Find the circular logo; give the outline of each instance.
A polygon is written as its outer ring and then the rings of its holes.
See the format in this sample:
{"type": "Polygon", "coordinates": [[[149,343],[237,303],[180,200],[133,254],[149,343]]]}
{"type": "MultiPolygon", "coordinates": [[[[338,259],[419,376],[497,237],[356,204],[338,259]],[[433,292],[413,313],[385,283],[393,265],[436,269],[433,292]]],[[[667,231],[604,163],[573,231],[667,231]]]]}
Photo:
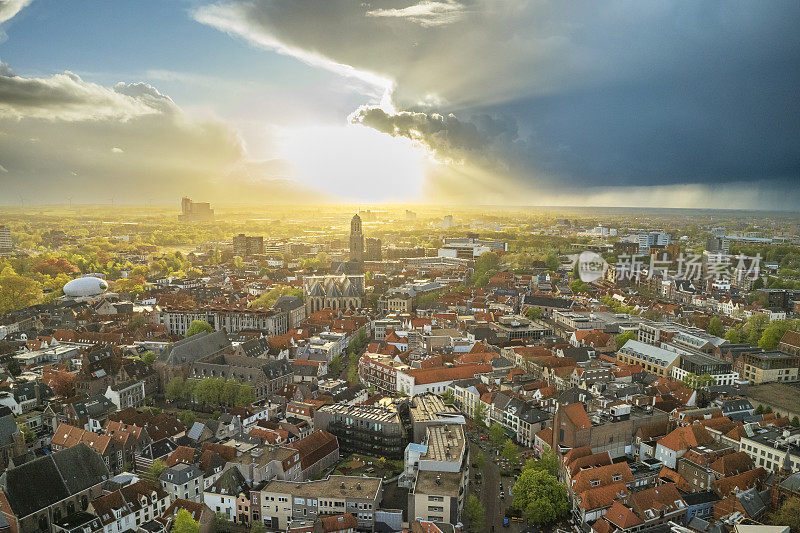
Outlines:
{"type": "Polygon", "coordinates": [[[578,258],[578,273],[581,280],[586,283],[594,282],[602,277],[608,265],[606,262],[598,253],[590,251],[583,251],[578,258]]]}

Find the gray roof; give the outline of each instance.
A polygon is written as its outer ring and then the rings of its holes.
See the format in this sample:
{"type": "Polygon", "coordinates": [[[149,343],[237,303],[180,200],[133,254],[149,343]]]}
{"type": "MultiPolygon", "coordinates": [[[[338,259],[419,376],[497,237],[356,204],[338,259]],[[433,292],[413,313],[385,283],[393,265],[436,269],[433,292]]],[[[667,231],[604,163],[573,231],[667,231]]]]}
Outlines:
{"type": "Polygon", "coordinates": [[[229,468],[205,491],[217,494],[236,495],[243,492],[249,496],[249,487],[244,477],[238,468],[229,468]]]}
{"type": "Polygon", "coordinates": [[[162,473],[159,479],[163,482],[167,482],[179,485],[187,482],[203,475],[197,466],[190,464],[179,463],[171,467],[166,468],[162,473]]]}
{"type": "Polygon", "coordinates": [[[109,478],[109,472],[101,456],[83,443],[7,470],[0,478],[0,483],[16,516],[21,518],[39,511],[82,491],[105,481],[109,478]]]}
{"type": "Polygon", "coordinates": [[[14,444],[14,435],[15,435],[21,432],[12,414],[7,414],[7,415],[0,417],[0,447],[6,447],[14,444]]]}
{"type": "Polygon", "coordinates": [[[231,347],[231,344],[224,329],[211,333],[203,332],[181,340],[167,347],[159,358],[163,362],[171,366],[179,366],[188,362],[193,362],[231,347]]]}

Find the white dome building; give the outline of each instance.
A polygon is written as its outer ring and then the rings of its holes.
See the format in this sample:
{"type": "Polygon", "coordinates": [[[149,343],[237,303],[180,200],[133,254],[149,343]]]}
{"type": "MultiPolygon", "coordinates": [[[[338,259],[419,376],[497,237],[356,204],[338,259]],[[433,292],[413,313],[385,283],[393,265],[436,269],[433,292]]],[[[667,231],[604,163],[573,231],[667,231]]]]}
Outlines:
{"type": "Polygon", "coordinates": [[[88,276],[74,279],[64,285],[63,290],[65,296],[76,298],[84,298],[98,296],[108,290],[108,283],[104,280],[96,277],[88,276]]]}

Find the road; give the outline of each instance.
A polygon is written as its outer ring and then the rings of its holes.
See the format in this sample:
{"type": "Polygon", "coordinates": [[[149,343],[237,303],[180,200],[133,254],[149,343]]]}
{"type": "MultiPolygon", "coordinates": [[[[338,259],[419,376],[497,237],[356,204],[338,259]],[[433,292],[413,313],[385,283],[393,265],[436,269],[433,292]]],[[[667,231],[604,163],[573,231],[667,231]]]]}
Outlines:
{"type": "Polygon", "coordinates": [[[493,525],[496,532],[505,531],[511,533],[518,533],[525,527],[521,523],[511,522],[508,528],[503,527],[503,520],[506,510],[511,504],[512,497],[508,494],[509,489],[513,487],[514,479],[507,477],[501,478],[500,473],[498,466],[492,461],[491,446],[487,444],[484,452],[475,441],[471,440],[475,437],[471,432],[470,437],[470,456],[473,460],[481,450],[482,451],[486,459],[486,466],[481,470],[482,484],[475,484],[475,469],[471,468],[471,492],[477,493],[485,511],[485,526],[483,532],[490,533],[493,525]],[[503,484],[503,489],[505,493],[505,499],[499,498],[501,479],[503,484]]]}

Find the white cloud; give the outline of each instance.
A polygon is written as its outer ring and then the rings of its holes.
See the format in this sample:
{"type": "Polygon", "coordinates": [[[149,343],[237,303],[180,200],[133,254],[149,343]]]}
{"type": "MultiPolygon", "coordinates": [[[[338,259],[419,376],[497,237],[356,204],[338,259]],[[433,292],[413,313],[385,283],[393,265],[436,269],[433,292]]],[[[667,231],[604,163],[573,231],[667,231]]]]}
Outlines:
{"type": "Polygon", "coordinates": [[[404,19],[411,22],[425,26],[437,26],[449,24],[458,20],[463,16],[464,6],[454,0],[437,1],[429,0],[424,0],[420,2],[404,8],[397,8],[377,9],[365,12],[367,17],[378,17],[404,19]]]}
{"type": "Polygon", "coordinates": [[[124,150],[118,147],[113,147],[111,150],[112,153],[124,153],[124,150]]]}
{"type": "Polygon", "coordinates": [[[19,13],[24,7],[31,3],[32,0],[0,0],[0,24],[1,24],[9,20],[19,13]]]}

